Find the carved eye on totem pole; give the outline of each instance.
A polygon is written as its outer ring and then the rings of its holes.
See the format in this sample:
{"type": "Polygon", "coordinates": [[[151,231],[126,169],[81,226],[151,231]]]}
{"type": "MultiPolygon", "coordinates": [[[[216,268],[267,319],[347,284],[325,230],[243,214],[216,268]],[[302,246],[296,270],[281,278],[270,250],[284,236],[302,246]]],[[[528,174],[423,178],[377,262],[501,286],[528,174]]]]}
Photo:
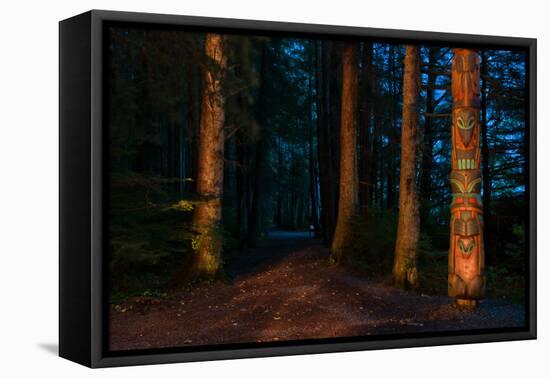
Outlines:
{"type": "Polygon", "coordinates": [[[477,169],[476,161],[479,159],[478,142],[479,128],[478,115],[478,111],[473,108],[460,108],[455,113],[455,121],[456,127],[454,135],[455,140],[454,147],[455,151],[456,165],[455,169],[464,170],[470,170],[477,169]]]}
{"type": "Polygon", "coordinates": [[[453,171],[450,178],[453,200],[451,209],[454,213],[453,225],[452,229],[457,238],[457,242],[458,250],[464,258],[468,258],[476,251],[477,241],[481,232],[481,225],[482,219],[479,213],[481,206],[480,192],[481,178],[480,172],[475,170],[463,170],[461,171],[453,171]]]}
{"type": "Polygon", "coordinates": [[[473,134],[473,129],[475,125],[475,119],[473,114],[468,114],[472,112],[462,111],[458,116],[457,121],[457,125],[462,141],[462,142],[465,147],[469,147],[473,134]]]}
{"type": "Polygon", "coordinates": [[[468,258],[472,253],[475,249],[476,245],[476,241],[475,236],[479,235],[480,232],[479,221],[477,218],[472,217],[471,212],[467,211],[463,211],[455,221],[454,227],[455,231],[455,234],[459,237],[458,242],[459,249],[464,258],[468,258]]]}

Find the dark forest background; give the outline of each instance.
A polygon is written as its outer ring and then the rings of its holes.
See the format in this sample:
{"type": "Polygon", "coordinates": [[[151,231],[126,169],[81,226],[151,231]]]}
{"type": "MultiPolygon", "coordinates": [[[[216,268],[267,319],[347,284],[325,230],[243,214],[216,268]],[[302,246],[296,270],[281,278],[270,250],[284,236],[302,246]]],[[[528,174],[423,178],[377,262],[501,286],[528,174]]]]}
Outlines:
{"type": "MultiPolygon", "coordinates": [[[[338,199],[339,133],[343,43],[338,41],[235,35],[226,36],[227,71],[223,90],[226,101],[223,213],[223,258],[226,263],[260,245],[269,229],[310,230],[329,245],[334,232],[338,199]]],[[[194,236],[191,226],[192,212],[196,200],[197,151],[204,52],[204,34],[192,32],[111,28],[109,44],[109,97],[108,118],[110,137],[110,277],[112,302],[142,292],[161,296],[193,250],[194,236]]],[[[521,52],[481,49],[481,140],[488,295],[523,301],[525,279],[526,161],[527,145],[525,116],[525,54],[521,52]]],[[[350,263],[354,268],[376,277],[391,274],[397,227],[404,45],[364,41],[358,47],[359,74],[358,157],[360,213],[354,221],[350,263]]],[[[421,219],[419,258],[419,277],[422,291],[446,294],[451,192],[448,183],[451,152],[451,76],[452,48],[421,45],[421,95],[417,179],[421,219]]]]}

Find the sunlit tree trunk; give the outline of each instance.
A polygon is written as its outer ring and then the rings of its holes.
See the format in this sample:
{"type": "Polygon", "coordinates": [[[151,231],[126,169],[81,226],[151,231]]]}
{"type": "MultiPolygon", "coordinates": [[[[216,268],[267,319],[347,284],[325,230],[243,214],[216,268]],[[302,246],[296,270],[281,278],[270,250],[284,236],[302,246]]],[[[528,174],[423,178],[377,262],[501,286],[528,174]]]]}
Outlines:
{"type": "Polygon", "coordinates": [[[219,272],[221,265],[221,256],[222,242],[219,228],[221,227],[223,179],[224,142],[224,122],[225,118],[224,105],[224,97],[222,91],[223,79],[226,63],[222,36],[215,34],[207,34],[205,44],[206,61],[204,75],[204,85],[202,94],[198,154],[197,192],[201,199],[193,214],[193,225],[198,235],[194,241],[195,259],[193,266],[193,275],[203,277],[213,277],[219,272]]]}
{"type": "Polygon", "coordinates": [[[417,131],[418,123],[419,73],[419,48],[415,46],[407,46],[406,51],[403,84],[403,103],[401,137],[401,158],[398,226],[393,269],[393,281],[395,286],[399,287],[408,288],[417,286],[417,258],[420,222],[419,213],[419,203],[416,186],[416,151],[418,144],[417,131]]]}
{"type": "Polygon", "coordinates": [[[356,153],[357,96],[358,86],[357,44],[353,42],[346,42],[343,54],[343,70],[341,116],[340,129],[340,170],[338,211],[336,228],[331,248],[331,261],[340,262],[344,256],[344,249],[352,234],[351,221],[357,210],[358,200],[358,189],[356,153]]]}
{"type": "Polygon", "coordinates": [[[469,307],[475,306],[479,298],[483,297],[485,288],[482,206],[480,195],[481,188],[480,121],[479,107],[480,103],[479,95],[480,61],[478,53],[474,50],[455,48],[454,53],[452,71],[453,117],[452,134],[452,167],[450,180],[452,195],[450,229],[449,273],[448,280],[448,296],[456,297],[458,304],[469,307]]]}

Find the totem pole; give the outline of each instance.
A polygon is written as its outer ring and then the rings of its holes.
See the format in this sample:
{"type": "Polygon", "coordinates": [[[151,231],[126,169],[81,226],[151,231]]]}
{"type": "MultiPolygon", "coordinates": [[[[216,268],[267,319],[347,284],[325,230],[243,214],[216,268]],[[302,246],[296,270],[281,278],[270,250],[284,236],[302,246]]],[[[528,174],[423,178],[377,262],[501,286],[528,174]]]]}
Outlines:
{"type": "Polygon", "coordinates": [[[481,171],[479,105],[480,58],[475,50],[455,48],[452,67],[452,95],[453,99],[452,150],[450,181],[452,194],[450,232],[449,271],[448,276],[448,295],[456,298],[457,305],[473,308],[484,295],[485,289],[482,204],[480,195],[481,187],[481,171]]]}

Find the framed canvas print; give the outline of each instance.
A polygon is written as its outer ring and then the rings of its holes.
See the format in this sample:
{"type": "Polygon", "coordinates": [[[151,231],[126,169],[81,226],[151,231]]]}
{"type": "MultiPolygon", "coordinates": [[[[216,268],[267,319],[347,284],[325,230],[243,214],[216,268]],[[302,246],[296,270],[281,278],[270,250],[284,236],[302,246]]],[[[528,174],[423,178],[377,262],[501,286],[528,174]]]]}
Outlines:
{"type": "Polygon", "coordinates": [[[528,339],[536,338],[536,168],[536,40],[532,39],[101,11],[92,11],[60,22],[60,356],[94,367],[528,339]]]}

